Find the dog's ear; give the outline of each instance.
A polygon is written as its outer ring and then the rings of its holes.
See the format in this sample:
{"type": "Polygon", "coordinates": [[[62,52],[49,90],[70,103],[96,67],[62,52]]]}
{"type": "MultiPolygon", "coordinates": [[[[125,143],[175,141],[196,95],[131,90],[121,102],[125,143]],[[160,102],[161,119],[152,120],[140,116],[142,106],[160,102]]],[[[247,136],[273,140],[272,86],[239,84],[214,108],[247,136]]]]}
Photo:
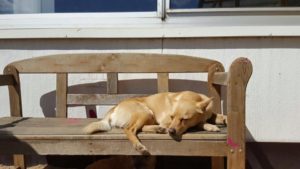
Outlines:
{"type": "Polygon", "coordinates": [[[197,109],[197,110],[199,113],[203,113],[205,111],[209,109],[209,107],[212,107],[213,100],[214,98],[212,97],[210,98],[196,103],[197,109]]]}

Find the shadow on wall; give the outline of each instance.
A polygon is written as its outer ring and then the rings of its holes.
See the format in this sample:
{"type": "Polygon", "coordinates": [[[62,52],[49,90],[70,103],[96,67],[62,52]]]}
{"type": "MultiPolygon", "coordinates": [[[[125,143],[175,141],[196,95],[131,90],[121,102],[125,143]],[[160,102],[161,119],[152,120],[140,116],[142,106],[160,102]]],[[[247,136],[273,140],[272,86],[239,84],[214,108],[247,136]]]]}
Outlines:
{"type": "Polygon", "coordinates": [[[249,140],[252,140],[252,142],[248,142],[247,145],[247,155],[246,153],[247,161],[247,169],[275,169],[272,165],[267,155],[264,151],[261,143],[256,142],[253,136],[250,132],[248,128],[246,128],[246,134],[249,140]]]}
{"type": "Polygon", "coordinates": [[[192,39],[188,38],[170,39],[164,39],[163,41],[160,39],[92,39],[42,39],[44,40],[36,39],[20,39],[0,40],[0,49],[14,49],[21,50],[19,49],[32,50],[76,50],[96,50],[103,49],[107,50],[126,49],[131,49],[135,50],[144,49],[161,49],[163,45],[164,49],[231,49],[249,49],[272,48],[300,48],[300,38],[282,37],[271,38],[259,37],[247,38],[241,37],[243,38],[196,38],[192,39]],[[43,45],[40,43],[43,42],[43,45]]]}
{"type": "MultiPolygon", "coordinates": [[[[118,92],[122,94],[150,94],[157,93],[157,83],[156,79],[136,79],[134,80],[122,80],[118,82],[118,92]]],[[[201,93],[208,94],[207,86],[207,82],[188,80],[169,80],[170,91],[174,92],[179,91],[190,90],[201,93]]],[[[96,83],[91,83],[75,85],[68,87],[68,94],[102,94],[106,93],[106,82],[98,82],[96,83]]],[[[42,109],[43,113],[45,117],[55,117],[56,99],[56,91],[52,91],[45,94],[40,98],[40,105],[42,109]]],[[[86,106],[86,113],[89,118],[89,112],[92,110],[96,111],[95,106],[86,106]]]]}
{"type": "Polygon", "coordinates": [[[257,142],[249,131],[248,129],[246,130],[248,138],[252,141],[247,143],[247,169],[299,169],[300,167],[300,143],[290,143],[276,142],[278,143],[272,142],[257,142]]]}
{"type": "Polygon", "coordinates": [[[247,38],[243,37],[241,38],[237,37],[235,38],[200,38],[188,39],[190,38],[182,39],[183,38],[175,39],[165,39],[164,42],[164,49],[192,49],[190,50],[199,49],[257,49],[266,48],[270,49],[275,48],[299,48],[300,46],[300,38],[280,37],[276,38],[254,37],[249,37],[247,38]]]}
{"type": "Polygon", "coordinates": [[[160,52],[162,44],[160,39],[71,39],[65,38],[67,39],[42,39],[44,40],[38,39],[18,39],[0,40],[0,49],[8,50],[12,49],[21,50],[21,49],[28,50],[67,50],[72,53],[82,50],[128,50],[128,49],[132,50],[159,49],[160,52]],[[40,45],[42,41],[43,45],[40,45]]]}

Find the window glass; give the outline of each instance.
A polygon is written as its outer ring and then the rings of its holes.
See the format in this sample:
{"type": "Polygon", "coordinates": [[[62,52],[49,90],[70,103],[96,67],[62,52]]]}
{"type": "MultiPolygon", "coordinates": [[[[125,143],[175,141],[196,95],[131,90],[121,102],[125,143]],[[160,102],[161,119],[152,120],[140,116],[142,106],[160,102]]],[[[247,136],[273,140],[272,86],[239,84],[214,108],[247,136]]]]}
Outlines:
{"type": "Polygon", "coordinates": [[[70,13],[91,12],[148,12],[157,10],[157,0],[0,0],[0,12],[1,14],[36,13],[70,13]]]}
{"type": "Polygon", "coordinates": [[[146,11],[156,11],[157,4],[156,0],[55,0],[55,12],[132,12],[141,11],[139,12],[146,11]]]}
{"type": "Polygon", "coordinates": [[[170,0],[170,8],[173,9],[197,8],[219,8],[223,7],[227,8],[232,7],[281,7],[285,6],[287,7],[300,6],[300,0],[170,0]]]}

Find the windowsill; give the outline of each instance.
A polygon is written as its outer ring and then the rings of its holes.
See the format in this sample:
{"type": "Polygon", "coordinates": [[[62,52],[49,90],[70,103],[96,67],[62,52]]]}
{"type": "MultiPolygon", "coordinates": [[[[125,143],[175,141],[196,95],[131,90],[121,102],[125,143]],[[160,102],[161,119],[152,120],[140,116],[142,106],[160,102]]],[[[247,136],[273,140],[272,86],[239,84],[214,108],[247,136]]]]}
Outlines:
{"type": "Polygon", "coordinates": [[[0,39],[24,39],[47,38],[184,38],[207,37],[295,37],[300,36],[300,26],[226,26],[222,27],[218,26],[216,27],[188,27],[166,28],[162,27],[156,28],[62,28],[58,29],[54,28],[44,29],[16,29],[0,30],[0,39]]]}

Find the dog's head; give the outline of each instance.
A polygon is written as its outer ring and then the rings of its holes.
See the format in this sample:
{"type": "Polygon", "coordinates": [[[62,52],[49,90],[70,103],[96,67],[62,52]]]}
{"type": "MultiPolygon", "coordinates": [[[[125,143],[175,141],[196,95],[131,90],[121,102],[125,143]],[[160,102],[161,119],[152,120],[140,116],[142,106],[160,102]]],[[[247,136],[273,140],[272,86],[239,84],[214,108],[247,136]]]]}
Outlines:
{"type": "Polygon", "coordinates": [[[211,112],[212,111],[213,103],[212,98],[208,98],[210,99],[203,100],[198,102],[197,101],[185,100],[179,100],[174,103],[173,110],[171,117],[172,121],[168,129],[169,134],[174,138],[176,139],[180,139],[182,134],[188,129],[197,125],[202,122],[205,122],[208,115],[207,113],[211,112]]]}

